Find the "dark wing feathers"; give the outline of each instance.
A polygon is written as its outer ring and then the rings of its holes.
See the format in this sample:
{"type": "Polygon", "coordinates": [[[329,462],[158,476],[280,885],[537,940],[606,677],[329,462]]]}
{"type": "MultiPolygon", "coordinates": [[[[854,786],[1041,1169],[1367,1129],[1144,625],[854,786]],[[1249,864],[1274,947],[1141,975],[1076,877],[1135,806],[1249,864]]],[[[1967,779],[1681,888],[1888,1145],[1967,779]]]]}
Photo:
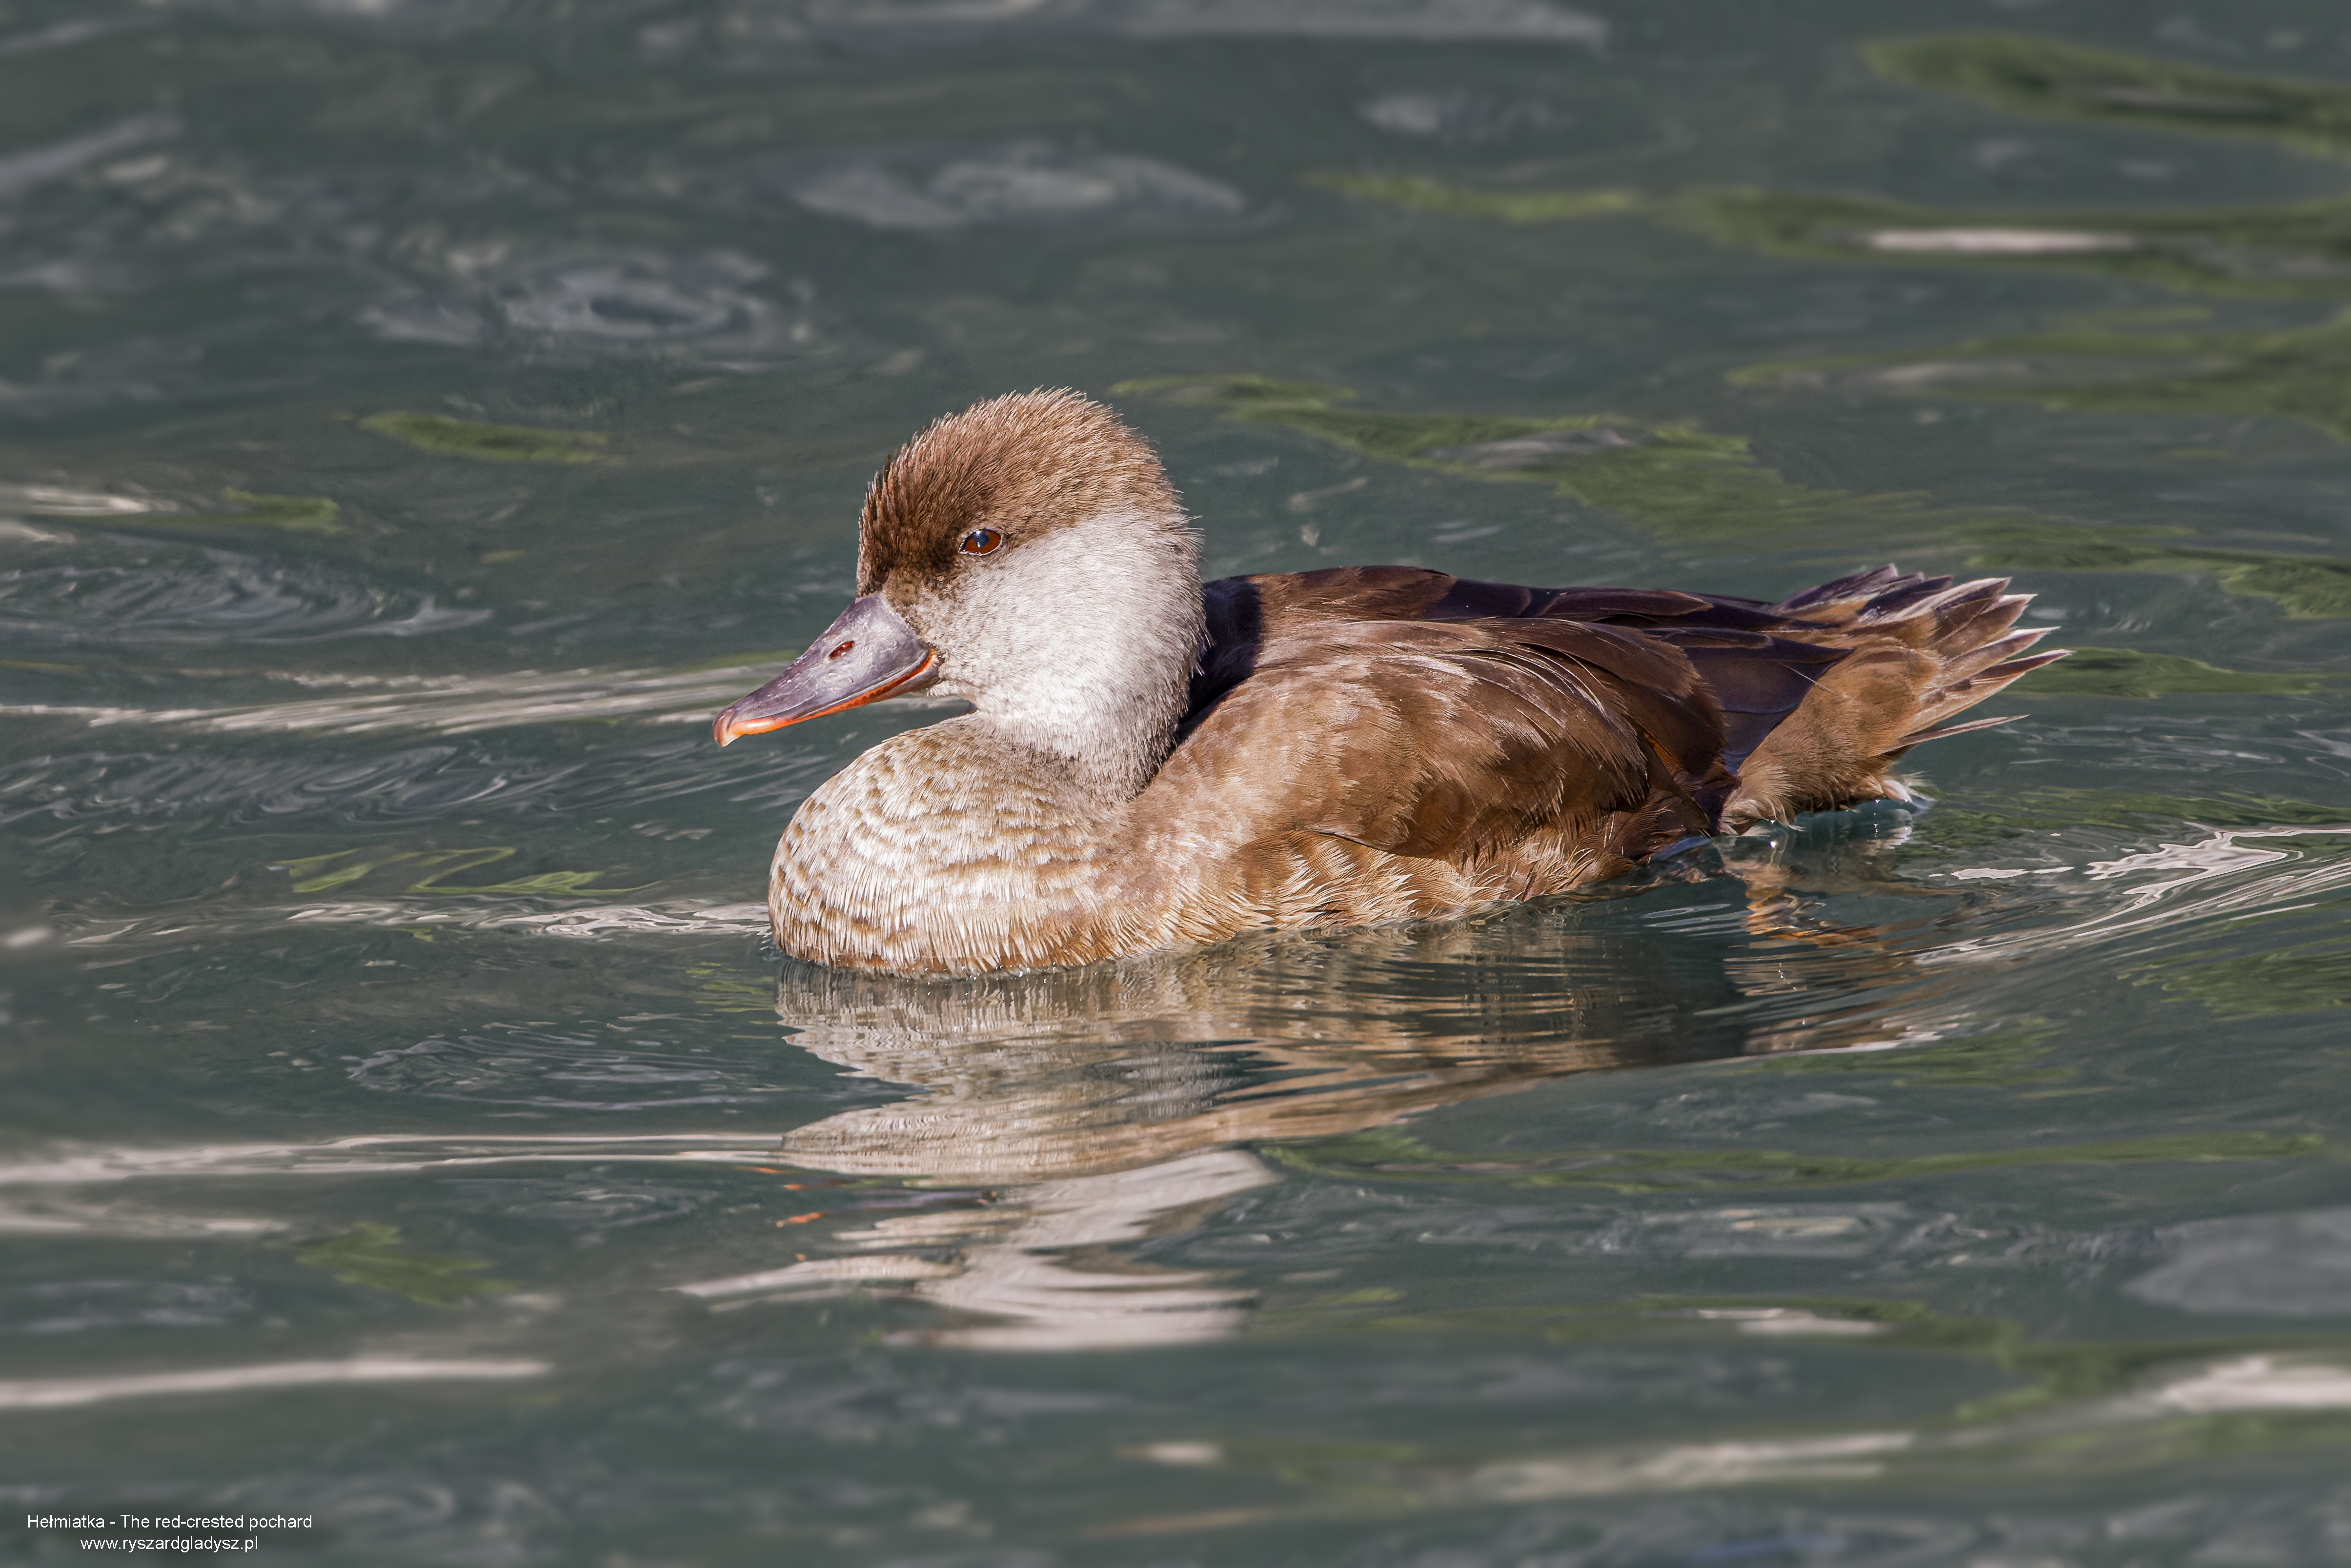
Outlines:
{"type": "Polygon", "coordinates": [[[2001,720],[1949,721],[2056,653],[2023,656],[2043,633],[2010,632],[2026,601],[1997,579],[1961,583],[1881,566],[1771,603],[1721,596],[1617,588],[1543,589],[1477,581],[1410,567],[1361,567],[1218,580],[1205,587],[1207,633],[1170,768],[1236,764],[1259,747],[1258,768],[1299,771],[1296,751],[1245,737],[1258,724],[1295,735],[1301,710],[1386,716],[1332,729],[1332,766],[1368,783],[1297,824],[1400,854],[1458,857],[1547,822],[1591,821],[1614,811],[1667,837],[1903,790],[1886,770],[1909,746],[2001,720]],[[1220,704],[1241,706],[1225,724],[1220,704]]]}
{"type": "Polygon", "coordinates": [[[1596,621],[1618,618],[1646,620],[1686,616],[1706,610],[1710,602],[1698,596],[1671,591],[1583,588],[1547,590],[1454,579],[1447,589],[1431,601],[1423,618],[1441,620],[1553,618],[1596,621]]]}
{"type": "Polygon", "coordinates": [[[1890,565],[1864,570],[1813,588],[1781,601],[1772,609],[1788,615],[1813,618],[1829,611],[1866,604],[1883,605],[1896,600],[1907,603],[1949,586],[1949,577],[1928,579],[1922,574],[1903,574],[1890,565]]]}
{"type": "MultiPolygon", "coordinates": [[[[1720,765],[1722,713],[1686,654],[1634,629],[1548,617],[1437,620],[1334,616],[1316,602],[1306,614],[1286,613],[1272,593],[1255,601],[1212,584],[1212,634],[1221,641],[1257,616],[1261,630],[1241,660],[1231,644],[1213,645],[1195,687],[1211,692],[1163,769],[1170,800],[1215,803],[1176,828],[1197,841],[1248,841],[1301,831],[1344,839],[1387,854],[1470,864],[1507,856],[1521,842],[1568,824],[1612,851],[1622,838],[1638,839],[1635,855],[1668,839],[1708,831],[1735,781],[1720,765]],[[1669,823],[1665,836],[1613,824],[1656,816],[1669,823]]],[[[1411,601],[1391,583],[1379,585],[1388,605],[1411,601]]]]}
{"type": "Polygon", "coordinates": [[[1669,631],[1653,634],[1681,650],[1714,696],[1722,715],[1721,761],[1734,774],[1759,745],[1804,700],[1825,670],[1846,655],[1843,650],[1749,632],[1734,643],[1719,632],[1678,633],[1669,631]]]}
{"type": "MultiPolygon", "coordinates": [[[[1811,690],[1822,669],[1844,656],[1843,651],[1769,635],[1791,625],[1786,609],[1751,601],[1668,591],[1613,588],[1540,589],[1458,579],[1441,572],[1402,567],[1347,567],[1302,573],[1222,579],[1205,586],[1209,642],[1196,667],[1179,743],[1222,697],[1253,674],[1270,629],[1296,629],[1309,622],[1483,622],[1499,637],[1608,667],[1628,691],[1665,691],[1681,700],[1676,720],[1651,714],[1656,732],[1675,732],[1674,754],[1684,768],[1703,777],[1716,755],[1732,771],[1811,690]],[[1595,643],[1551,630],[1563,626],[1629,628],[1644,635],[1595,643]],[[1719,715],[1687,704],[1692,671],[1712,695],[1719,715]],[[1701,747],[1693,729],[1710,731],[1701,747]],[[1682,655],[1664,654],[1659,643],[1682,655]]],[[[1896,580],[1889,568],[1846,580],[1896,580]]]]}

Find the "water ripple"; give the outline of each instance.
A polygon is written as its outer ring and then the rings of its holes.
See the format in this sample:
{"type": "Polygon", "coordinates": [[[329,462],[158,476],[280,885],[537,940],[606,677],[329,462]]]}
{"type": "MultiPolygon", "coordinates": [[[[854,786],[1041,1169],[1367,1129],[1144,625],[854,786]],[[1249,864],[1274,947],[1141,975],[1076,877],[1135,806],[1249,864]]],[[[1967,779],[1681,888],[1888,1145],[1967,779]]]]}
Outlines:
{"type": "Polygon", "coordinates": [[[491,241],[463,247],[442,246],[432,254],[425,281],[379,299],[359,311],[360,324],[387,340],[453,346],[486,345],[544,361],[624,356],[690,361],[738,371],[758,369],[837,347],[809,308],[812,292],[803,282],[790,285],[791,303],[781,302],[747,287],[768,276],[768,267],[730,249],[680,258],[647,251],[515,253],[506,242],[491,241]]]}
{"type": "Polygon", "coordinates": [[[360,1384],[496,1380],[538,1377],[552,1370],[549,1364],[538,1360],[439,1359],[362,1355],[340,1361],[317,1361],[215,1367],[138,1375],[0,1381],[0,1411],[57,1409],[124,1399],[360,1384]]]}
{"type": "Polygon", "coordinates": [[[494,1025],[499,1033],[465,1033],[350,1059],[347,1078],[367,1090],[427,1098],[549,1109],[617,1113],[703,1105],[765,1104],[789,1092],[786,1086],[758,1082],[710,1055],[685,1052],[652,1040],[567,1035],[494,1025]]]}
{"type": "Polygon", "coordinates": [[[2178,1249],[2170,1260],[2126,1286],[2127,1292],[2144,1300],[2199,1313],[2241,1313],[2300,1317],[2351,1315],[2351,1207],[2295,1214],[2253,1215],[2193,1222],[2162,1230],[2159,1238],[2178,1249]]]}
{"type": "Polygon", "coordinates": [[[1102,33],[1138,38],[1231,37],[1512,43],[1603,48],[1610,25],[1600,16],[1548,0],[731,0],[705,20],[664,18],[639,30],[639,48],[647,57],[662,61],[706,51],[738,66],[826,37],[884,34],[911,42],[961,40],[975,31],[1022,27],[1102,33]]]}
{"type": "Polygon", "coordinates": [[[959,152],[942,160],[935,155],[869,153],[770,176],[794,202],[811,211],[888,230],[942,231],[992,225],[1114,222],[1123,225],[1161,227],[1233,219],[1246,212],[1246,199],[1232,187],[1156,160],[1128,155],[1067,152],[1040,141],[959,152]]]}
{"type": "Polygon", "coordinates": [[[788,806],[832,766],[828,757],[797,754],[730,762],[698,736],[674,744],[601,750],[597,767],[504,755],[479,743],[411,746],[375,754],[266,756],[241,750],[95,751],[34,758],[0,769],[0,826],[43,815],[62,822],[172,816],[228,810],[231,821],[257,821],[326,814],[350,821],[431,819],[457,810],[533,809],[593,812],[722,789],[736,802],[788,806]]]}
{"type": "Polygon", "coordinates": [[[277,677],[306,685],[359,688],[340,695],[284,702],[200,707],[133,707],[118,706],[0,704],[0,714],[81,717],[93,728],[131,725],[157,725],[229,734],[298,732],[351,735],[413,729],[451,736],[517,726],[625,718],[652,723],[705,723],[715,712],[772,674],[771,664],[757,664],[680,673],[639,669],[508,672],[496,674],[446,677],[294,674],[277,677]]]}
{"type": "Polygon", "coordinates": [[[122,1327],[204,1327],[222,1325],[250,1314],[254,1304],[249,1293],[227,1281],[189,1281],[99,1279],[58,1281],[14,1287],[0,1291],[0,1333],[35,1335],[71,1333],[122,1327]]]}
{"type": "MultiPolygon", "coordinates": [[[[1962,938],[1920,955],[1922,964],[1961,963],[2047,956],[2094,945],[2164,938],[2334,899],[2351,886],[2351,824],[2217,829],[2201,840],[2172,843],[2079,866],[2043,864],[2015,872],[2015,875],[2054,879],[2074,874],[2090,883],[2115,883],[2114,896],[2096,900],[2097,908],[2085,917],[1962,938]]],[[[2018,904],[2018,915],[2048,897],[2037,894],[2018,904]]]]}
{"type": "Polygon", "coordinates": [[[109,565],[61,565],[0,571],[0,634],[51,646],[75,647],[207,643],[290,644],[364,636],[412,637],[481,624],[494,613],[486,609],[443,609],[432,594],[410,595],[358,584],[313,569],[216,549],[205,549],[178,557],[109,565]]]}
{"type": "MultiPolygon", "coordinates": [[[[318,1142],[122,1145],[63,1143],[19,1152],[0,1162],[0,1188],[80,1187],[146,1180],[236,1179],[266,1176],[342,1176],[399,1173],[444,1173],[519,1164],[611,1163],[752,1166],[771,1165],[776,1154],[772,1137],[734,1129],[720,1132],[668,1134],[441,1135],[401,1134],[360,1134],[318,1142]]],[[[188,1227],[153,1228],[152,1235],[183,1240],[199,1230],[217,1228],[213,1221],[198,1221],[188,1227]]],[[[233,1221],[228,1233],[249,1234],[252,1224],[233,1221]]]]}
{"type": "Polygon", "coordinates": [[[64,177],[117,153],[173,139],[182,134],[185,127],[177,114],[155,113],[127,120],[107,130],[34,150],[0,156],[0,202],[18,197],[41,184],[64,177]]]}

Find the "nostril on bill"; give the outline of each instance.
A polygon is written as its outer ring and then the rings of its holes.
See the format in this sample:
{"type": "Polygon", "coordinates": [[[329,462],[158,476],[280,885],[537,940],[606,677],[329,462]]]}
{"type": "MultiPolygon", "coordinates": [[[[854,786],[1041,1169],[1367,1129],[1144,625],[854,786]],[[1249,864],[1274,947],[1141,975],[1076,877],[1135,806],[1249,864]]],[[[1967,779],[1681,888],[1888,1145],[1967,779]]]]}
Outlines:
{"type": "Polygon", "coordinates": [[[855,640],[846,640],[831,651],[827,656],[831,659],[836,659],[851,652],[855,646],[855,640]]]}

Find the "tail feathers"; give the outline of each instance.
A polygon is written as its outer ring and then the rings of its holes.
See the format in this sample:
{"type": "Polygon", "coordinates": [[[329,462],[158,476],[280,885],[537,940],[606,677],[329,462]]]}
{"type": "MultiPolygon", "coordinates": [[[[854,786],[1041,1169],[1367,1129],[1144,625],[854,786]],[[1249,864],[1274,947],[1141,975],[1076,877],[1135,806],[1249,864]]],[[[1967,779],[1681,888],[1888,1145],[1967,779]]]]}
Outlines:
{"type": "Polygon", "coordinates": [[[1904,575],[1890,565],[1855,573],[1795,595],[1772,607],[1784,614],[1836,622],[1840,610],[1848,614],[1879,596],[1921,589],[1929,592],[1949,583],[1949,578],[1927,579],[1923,574],[1904,575]]]}
{"type": "MultiPolygon", "coordinates": [[[[2001,715],[1917,732],[1905,737],[1901,744],[1902,751],[1927,741],[1944,738],[1977,730],[1993,727],[2013,722],[2020,715],[2001,715]]],[[[1895,798],[1908,799],[1907,793],[1895,798]]],[[[1902,753],[1898,751],[1891,755],[1897,757],[1902,753]]]]}
{"type": "MultiPolygon", "coordinates": [[[[1924,695],[1917,705],[1912,729],[1900,738],[1892,758],[1926,741],[2011,721],[2016,716],[1975,720],[1952,727],[1942,722],[1984,701],[2030,672],[2069,656],[2071,650],[2061,649],[2021,658],[1987,659],[1979,666],[1924,695]]],[[[2045,631],[2022,634],[2022,647],[2029,647],[2045,634],[2045,631]]],[[[2002,639],[2005,643],[2018,639],[2002,639]]]]}
{"type": "Polygon", "coordinates": [[[2005,580],[1989,580],[1981,583],[1966,585],[1921,606],[1919,617],[1927,645],[1947,659],[1963,656],[2007,634],[2030,601],[2030,595],[2004,594],[2005,580]]]}
{"type": "Polygon", "coordinates": [[[2032,596],[2009,593],[2007,580],[1960,581],[1899,572],[1889,565],[1854,574],[1785,600],[1773,610],[1798,622],[1776,634],[1842,650],[1846,654],[1822,675],[1801,706],[1765,737],[1739,768],[1739,786],[1723,808],[1728,828],[1881,798],[1907,799],[1909,791],[1887,771],[1911,747],[2008,721],[2007,716],[1949,722],[2029,672],[2065,656],[2067,650],[2030,653],[2050,629],[2011,630],[2032,596]]]}

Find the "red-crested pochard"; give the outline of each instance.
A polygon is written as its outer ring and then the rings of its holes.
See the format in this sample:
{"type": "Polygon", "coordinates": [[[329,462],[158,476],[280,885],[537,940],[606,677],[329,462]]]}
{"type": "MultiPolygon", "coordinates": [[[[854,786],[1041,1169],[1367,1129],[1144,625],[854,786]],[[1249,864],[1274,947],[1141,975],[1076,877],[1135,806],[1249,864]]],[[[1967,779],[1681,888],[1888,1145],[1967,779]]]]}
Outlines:
{"type": "Polygon", "coordinates": [[[1773,603],[1665,590],[1517,588],[1395,566],[1197,580],[1197,542],[1155,454],[1108,409],[1068,390],[1000,396],[937,421],[893,455],[870,486],[861,519],[856,599],[782,674],[716,716],[718,744],[919,689],[969,700],[974,712],[888,738],[822,784],[798,810],[777,845],[768,902],[782,951],[826,965],[930,975],[1068,966],[1254,931],[1447,917],[1613,877],[1690,838],[1908,792],[1887,770],[1913,745],[2002,719],[1946,722],[2061,653],[2025,654],[2044,632],[2010,630],[2027,601],[2005,584],[1865,570],[1773,603]]]}

